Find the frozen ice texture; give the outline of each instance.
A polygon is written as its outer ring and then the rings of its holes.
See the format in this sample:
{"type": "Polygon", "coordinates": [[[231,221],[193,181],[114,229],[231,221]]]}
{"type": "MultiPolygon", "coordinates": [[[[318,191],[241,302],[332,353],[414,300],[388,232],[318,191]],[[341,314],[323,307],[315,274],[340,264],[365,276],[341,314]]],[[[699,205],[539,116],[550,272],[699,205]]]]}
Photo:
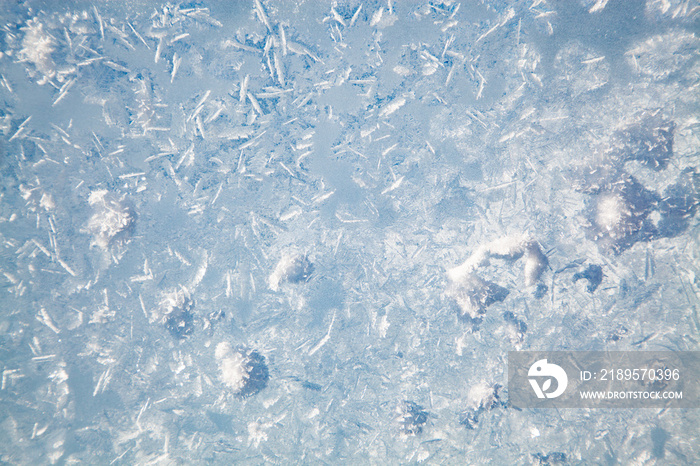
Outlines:
{"type": "Polygon", "coordinates": [[[682,411],[586,412],[525,412],[502,407],[506,372],[505,353],[517,349],[698,350],[700,184],[697,1],[663,0],[336,2],[251,0],[237,1],[91,2],[3,1],[0,40],[0,381],[0,462],[31,464],[299,463],[544,464],[564,460],[577,464],[684,463],[698,457],[698,414],[682,411]],[[417,435],[402,435],[395,404],[412,399],[421,409],[404,408],[417,435]],[[219,342],[231,344],[217,359],[219,342]]]}
{"type": "Polygon", "coordinates": [[[448,290],[448,294],[458,305],[462,316],[476,319],[485,314],[488,307],[497,302],[501,302],[507,297],[509,293],[507,289],[497,284],[483,279],[474,274],[468,274],[461,277],[461,280],[452,284],[448,290]]]}
{"type": "Polygon", "coordinates": [[[481,382],[471,386],[466,401],[468,408],[460,415],[460,424],[469,429],[475,429],[478,427],[480,416],[496,408],[505,406],[506,402],[502,399],[502,386],[481,382]]]}
{"type": "Polygon", "coordinates": [[[190,298],[180,294],[178,297],[182,296],[181,299],[171,304],[165,311],[164,319],[165,326],[172,336],[179,339],[183,339],[194,332],[194,317],[193,313],[194,303],[190,298]]]}
{"type": "Polygon", "coordinates": [[[422,433],[429,416],[429,413],[423,409],[423,407],[411,401],[405,401],[397,407],[398,421],[401,427],[401,432],[406,435],[417,435],[422,433]]]}
{"type": "Polygon", "coordinates": [[[596,264],[590,264],[584,271],[575,273],[573,277],[573,281],[577,281],[581,279],[585,279],[588,281],[588,285],[586,287],[587,291],[591,293],[595,291],[602,282],[604,277],[603,270],[601,266],[596,264]]]}

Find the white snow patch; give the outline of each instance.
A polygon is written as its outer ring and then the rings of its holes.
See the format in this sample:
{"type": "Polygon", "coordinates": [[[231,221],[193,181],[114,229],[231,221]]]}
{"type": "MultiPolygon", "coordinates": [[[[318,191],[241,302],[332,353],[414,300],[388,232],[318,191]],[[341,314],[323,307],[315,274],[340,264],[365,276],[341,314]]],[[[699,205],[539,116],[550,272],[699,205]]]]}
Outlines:
{"type": "Polygon", "coordinates": [[[219,362],[220,377],[221,381],[233,391],[237,393],[243,389],[249,376],[247,364],[248,360],[244,355],[237,351],[234,351],[228,342],[222,342],[217,345],[215,352],[215,356],[219,362]]]}
{"type": "Polygon", "coordinates": [[[490,258],[495,258],[515,260],[526,254],[525,271],[525,281],[527,286],[534,284],[539,278],[548,263],[546,257],[542,252],[537,242],[525,235],[517,235],[505,236],[481,246],[462,264],[448,270],[447,275],[453,283],[460,283],[469,279],[477,268],[488,265],[490,258]]]}
{"type": "Polygon", "coordinates": [[[135,222],[135,215],[132,209],[125,204],[123,200],[117,200],[106,190],[96,190],[91,193],[88,200],[89,204],[95,208],[93,215],[89,220],[86,230],[93,235],[93,239],[92,243],[103,249],[107,249],[114,240],[124,235],[135,222]]]}
{"type": "Polygon", "coordinates": [[[598,201],[595,220],[597,225],[603,230],[610,232],[614,231],[618,226],[630,213],[623,200],[620,196],[612,194],[604,196],[598,201]]]}

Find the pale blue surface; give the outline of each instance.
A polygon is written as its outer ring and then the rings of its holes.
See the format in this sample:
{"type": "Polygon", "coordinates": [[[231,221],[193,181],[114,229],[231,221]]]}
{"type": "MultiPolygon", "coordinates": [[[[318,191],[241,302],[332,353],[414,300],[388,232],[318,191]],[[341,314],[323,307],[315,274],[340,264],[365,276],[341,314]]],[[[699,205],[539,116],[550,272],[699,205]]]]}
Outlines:
{"type": "Polygon", "coordinates": [[[698,148],[700,144],[698,2],[611,2],[598,12],[594,1],[528,2],[397,3],[367,2],[196,2],[165,6],[151,2],[5,3],[1,8],[0,145],[0,372],[0,461],[12,464],[81,463],[147,464],[198,463],[385,464],[424,462],[431,464],[539,464],[544,456],[562,452],[570,464],[691,464],[698,460],[698,413],[684,410],[518,411],[497,405],[480,413],[474,430],[459,422],[482,402],[472,388],[505,383],[507,352],[519,349],[616,350],[698,350],[698,148]],[[530,234],[549,256],[539,298],[524,284],[523,263],[494,260],[478,274],[510,291],[506,298],[489,306],[479,326],[461,322],[448,294],[447,270],[463,262],[482,244],[513,234],[530,234]],[[222,341],[256,350],[267,359],[271,381],[260,393],[240,401],[220,380],[214,349],[222,341]],[[193,332],[180,341],[163,325],[167,294],[181,290],[193,299],[193,332]],[[306,253],[315,266],[310,281],[270,288],[269,278],[282,256],[306,253]],[[419,436],[401,436],[403,400],[413,401],[430,414],[419,436]],[[673,153],[659,168],[630,153],[648,150],[657,161],[658,127],[672,127],[673,153]],[[572,278],[589,264],[602,265],[605,278],[594,293],[572,278]],[[612,194],[622,196],[621,220],[610,219],[603,206],[612,194]],[[130,211],[135,213],[133,228],[112,238],[130,211]],[[105,220],[116,230],[99,232],[105,220]]]}

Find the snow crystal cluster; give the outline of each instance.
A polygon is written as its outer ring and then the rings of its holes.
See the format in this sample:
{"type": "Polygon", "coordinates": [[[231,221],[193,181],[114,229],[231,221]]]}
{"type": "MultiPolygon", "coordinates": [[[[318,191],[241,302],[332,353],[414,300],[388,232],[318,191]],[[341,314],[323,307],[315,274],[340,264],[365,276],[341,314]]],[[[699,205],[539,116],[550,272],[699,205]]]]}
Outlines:
{"type": "Polygon", "coordinates": [[[126,242],[133,231],[136,220],[136,215],[134,210],[125,199],[121,199],[117,198],[106,190],[96,190],[91,193],[88,200],[89,204],[93,207],[93,214],[90,218],[85,229],[93,236],[93,243],[103,249],[107,249],[111,244],[126,242]]]}
{"type": "Polygon", "coordinates": [[[489,306],[497,302],[503,301],[509,293],[507,289],[495,283],[483,279],[475,273],[478,269],[489,264],[491,259],[500,259],[510,261],[515,261],[524,256],[524,262],[523,285],[527,287],[536,284],[548,264],[547,258],[536,241],[525,235],[515,235],[504,237],[479,246],[463,264],[448,270],[448,275],[450,283],[447,293],[456,302],[459,307],[462,317],[468,317],[473,320],[481,317],[489,306]]]}
{"type": "Polygon", "coordinates": [[[216,346],[215,353],[219,369],[221,382],[235,395],[243,398],[256,394],[267,386],[269,378],[269,371],[264,356],[260,355],[257,351],[251,351],[240,349],[233,349],[229,342],[221,342],[216,346]]]}

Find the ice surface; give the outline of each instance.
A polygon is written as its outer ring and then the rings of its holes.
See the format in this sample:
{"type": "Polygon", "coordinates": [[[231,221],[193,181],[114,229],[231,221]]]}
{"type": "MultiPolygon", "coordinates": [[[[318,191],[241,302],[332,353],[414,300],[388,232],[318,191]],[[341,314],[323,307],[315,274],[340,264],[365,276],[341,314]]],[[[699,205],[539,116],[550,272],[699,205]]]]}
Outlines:
{"type": "Polygon", "coordinates": [[[198,464],[202,463],[381,464],[695,464],[699,456],[698,413],[679,410],[595,411],[517,411],[507,405],[506,354],[515,349],[628,350],[698,350],[700,158],[698,1],[683,0],[479,1],[272,1],[96,2],[28,0],[0,6],[0,245],[0,462],[15,464],[198,464]]]}

